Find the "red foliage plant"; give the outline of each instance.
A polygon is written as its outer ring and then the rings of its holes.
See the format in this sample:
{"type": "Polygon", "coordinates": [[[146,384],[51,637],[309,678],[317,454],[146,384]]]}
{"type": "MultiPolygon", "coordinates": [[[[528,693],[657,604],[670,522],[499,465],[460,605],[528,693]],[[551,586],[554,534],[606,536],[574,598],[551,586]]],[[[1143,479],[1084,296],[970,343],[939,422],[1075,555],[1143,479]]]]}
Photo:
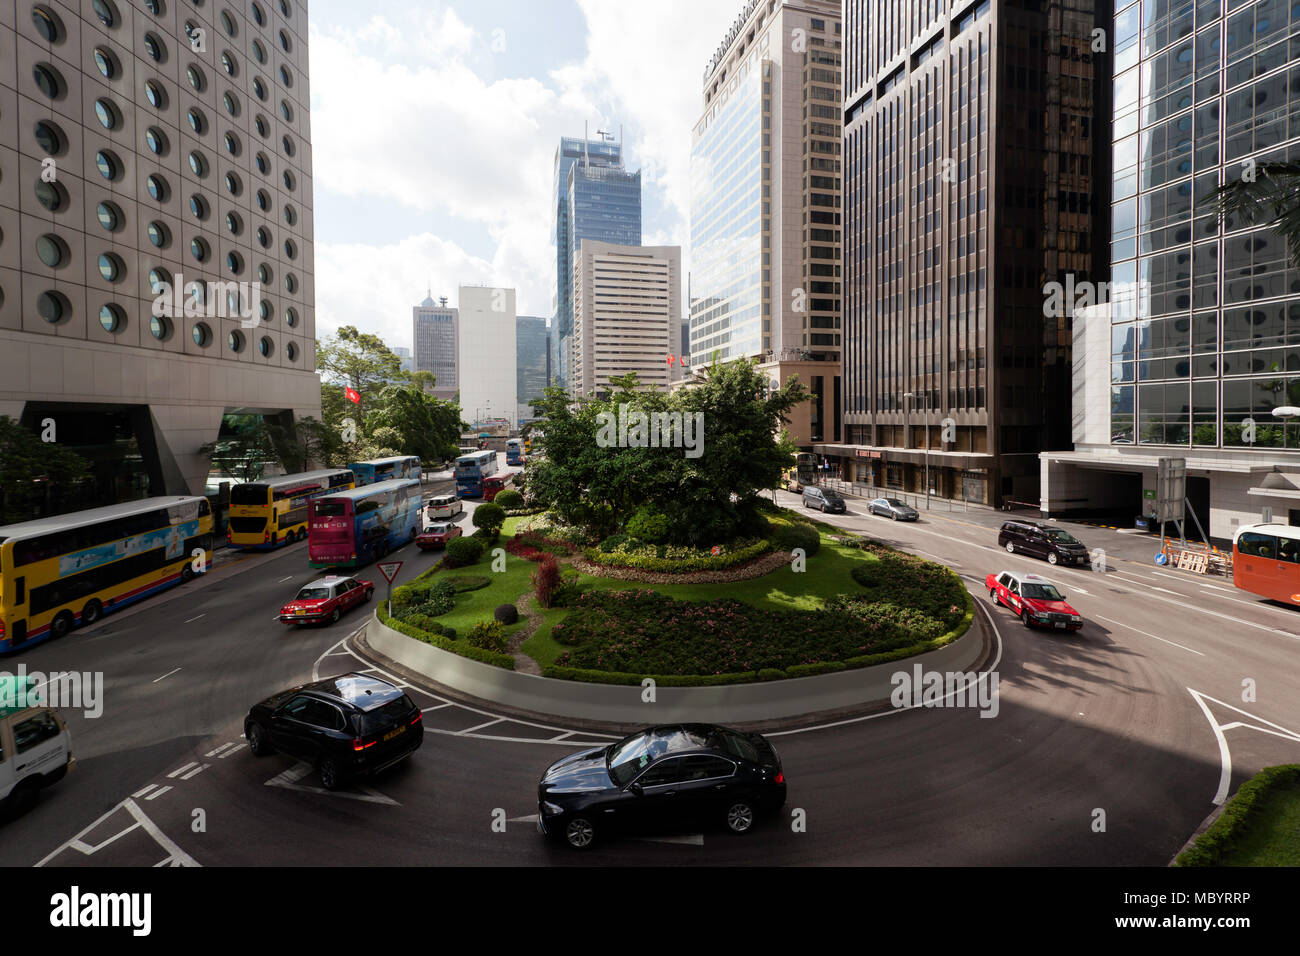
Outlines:
{"type": "Polygon", "coordinates": [[[532,577],[538,602],[543,608],[551,608],[556,591],[562,582],[561,570],[557,558],[553,555],[548,554],[540,562],[532,577]]]}

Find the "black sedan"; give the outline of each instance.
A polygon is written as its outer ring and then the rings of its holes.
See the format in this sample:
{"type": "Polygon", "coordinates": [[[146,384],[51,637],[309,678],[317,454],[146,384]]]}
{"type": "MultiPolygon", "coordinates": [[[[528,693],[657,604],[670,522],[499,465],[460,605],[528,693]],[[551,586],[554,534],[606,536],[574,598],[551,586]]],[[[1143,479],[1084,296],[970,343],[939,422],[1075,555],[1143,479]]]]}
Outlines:
{"type": "Polygon", "coordinates": [[[919,513],[899,499],[889,498],[876,498],[869,503],[868,509],[871,514],[889,517],[894,520],[915,521],[919,520],[919,513]]]}
{"type": "Polygon", "coordinates": [[[420,747],[423,735],[422,712],[399,687],[373,676],[350,673],[289,689],[251,707],[243,728],[252,753],[259,757],[278,751],[314,764],[326,789],[335,790],[353,778],[375,774],[403,760],[420,747]]]}
{"type": "Polygon", "coordinates": [[[558,761],[547,770],[538,787],[539,830],[579,850],[591,846],[598,837],[617,832],[629,833],[703,825],[723,825],[734,835],[749,832],[760,814],[777,812],[785,803],[787,789],[778,754],[764,737],[706,724],[679,724],[648,728],[612,745],[580,752],[558,761]]]}

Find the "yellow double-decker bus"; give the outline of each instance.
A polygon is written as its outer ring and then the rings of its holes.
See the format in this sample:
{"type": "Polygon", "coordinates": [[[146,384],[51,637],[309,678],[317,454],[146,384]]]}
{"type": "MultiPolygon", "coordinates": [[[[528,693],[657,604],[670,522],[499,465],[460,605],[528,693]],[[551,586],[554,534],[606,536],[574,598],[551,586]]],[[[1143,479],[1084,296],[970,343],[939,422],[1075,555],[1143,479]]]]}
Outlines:
{"type": "Polygon", "coordinates": [[[210,567],[213,523],[210,505],[204,497],[174,496],[147,499],[0,527],[0,654],[68,633],[74,626],[93,623],[104,614],[193,577],[210,567]]]}
{"type": "Polygon", "coordinates": [[[237,485],[231,488],[227,538],[232,547],[247,549],[270,549],[282,544],[306,539],[308,532],[309,503],[315,496],[350,489],[355,486],[355,474],[349,469],[328,469],[275,477],[237,485]]]}

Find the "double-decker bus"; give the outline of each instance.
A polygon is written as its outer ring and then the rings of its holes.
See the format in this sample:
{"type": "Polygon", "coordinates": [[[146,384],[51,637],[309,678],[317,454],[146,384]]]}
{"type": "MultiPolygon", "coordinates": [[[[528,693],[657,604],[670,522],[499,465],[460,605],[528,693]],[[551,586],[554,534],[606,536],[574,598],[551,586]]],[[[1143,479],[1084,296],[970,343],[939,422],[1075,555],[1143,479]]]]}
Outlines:
{"type": "Polygon", "coordinates": [[[463,455],[455,461],[455,474],[458,496],[464,498],[476,498],[481,496],[483,491],[482,479],[498,472],[498,460],[496,451],[482,450],[463,455]]]}
{"type": "Polygon", "coordinates": [[[817,484],[818,471],[817,456],[812,453],[797,453],[796,458],[796,477],[801,485],[817,484]]]}
{"type": "Polygon", "coordinates": [[[0,652],[17,650],[48,638],[64,636],[76,625],[93,623],[104,614],[193,577],[211,565],[213,519],[208,499],[197,496],[170,496],[145,499],[0,527],[0,652]]]}
{"type": "Polygon", "coordinates": [[[232,547],[247,549],[274,548],[281,544],[305,539],[307,535],[308,505],[313,497],[355,487],[354,473],[347,469],[328,469],[282,476],[237,485],[231,488],[227,538],[232,547]]]}
{"type": "Polygon", "coordinates": [[[1259,524],[1239,528],[1233,538],[1233,582],[1236,587],[1254,594],[1293,606],[1300,606],[1300,527],[1280,524],[1259,524]]]}
{"type": "Polygon", "coordinates": [[[350,463],[346,467],[354,473],[356,486],[360,487],[378,482],[399,479],[420,479],[422,468],[420,459],[415,456],[399,456],[389,458],[350,463]]]}
{"type": "Polygon", "coordinates": [[[420,482],[409,479],[396,479],[315,498],[311,503],[308,549],[309,565],[318,568],[358,568],[415,539],[422,525],[421,513],[422,497],[420,482]]]}
{"type": "Polygon", "coordinates": [[[511,438],[506,443],[506,464],[513,466],[524,464],[524,444],[522,439],[516,438],[511,438]]]}

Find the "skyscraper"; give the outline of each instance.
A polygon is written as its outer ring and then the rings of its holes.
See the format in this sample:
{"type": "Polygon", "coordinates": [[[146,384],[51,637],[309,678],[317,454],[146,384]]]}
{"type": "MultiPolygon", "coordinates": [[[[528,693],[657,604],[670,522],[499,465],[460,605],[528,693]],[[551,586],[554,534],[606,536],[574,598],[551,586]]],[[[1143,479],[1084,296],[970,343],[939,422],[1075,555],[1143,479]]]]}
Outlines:
{"type": "Polygon", "coordinates": [[[459,331],[459,313],[457,308],[448,306],[445,296],[436,304],[430,294],[420,305],[413,308],[413,322],[414,370],[434,372],[435,380],[434,396],[448,401],[453,398],[458,388],[457,362],[459,331]]]}
{"type": "Polygon", "coordinates": [[[516,323],[517,399],[519,421],[524,422],[534,418],[535,414],[529,403],[532,399],[543,398],[548,382],[549,368],[549,337],[546,317],[518,316],[516,323]]]}
{"type": "Polygon", "coordinates": [[[846,478],[876,486],[997,505],[1007,500],[1038,502],[1040,450],[1057,447],[1069,431],[1071,336],[1069,315],[1048,314],[1043,290],[1053,281],[1093,282],[1105,277],[1107,161],[1105,59],[1092,53],[1095,34],[1107,21],[1093,0],[989,0],[946,8],[940,3],[902,4],[896,0],[848,0],[846,6],[845,185],[845,445],[819,449],[838,462],[846,478]]]}
{"type": "Polygon", "coordinates": [[[704,71],[701,114],[693,128],[691,174],[690,359],[696,365],[741,358],[758,358],[769,378],[783,382],[794,374],[811,390],[812,400],[792,412],[791,432],[798,445],[838,440],[840,429],[840,352],[841,29],[839,0],[751,0],[738,16],[704,71]]]}
{"type": "Polygon", "coordinates": [[[460,323],[457,358],[458,368],[462,370],[460,382],[460,402],[463,420],[472,423],[488,419],[506,419],[514,428],[518,422],[516,292],[513,288],[460,286],[458,296],[460,323]]]}
{"type": "MultiPolygon", "coordinates": [[[[1106,307],[1075,311],[1075,326],[1089,345],[1076,359],[1076,377],[1089,384],[1075,399],[1074,451],[1067,442],[1042,455],[1043,509],[1057,514],[1084,505],[1139,514],[1151,512],[1160,459],[1184,459],[1187,473],[1185,497],[1202,528],[1213,538],[1227,542],[1240,526],[1270,519],[1300,525],[1300,417],[1279,418],[1274,409],[1300,406],[1300,276],[1282,235],[1272,226],[1249,226],[1236,216],[1219,225],[1213,193],[1217,186],[1244,178],[1263,163],[1300,160],[1300,125],[1296,121],[1300,72],[1300,15],[1271,0],[1222,4],[1189,0],[1147,5],[1118,0],[1114,17],[1113,123],[1104,133],[1114,157],[1113,186],[1107,198],[1111,221],[1110,296],[1106,307]]],[[[1189,514],[1185,528],[1193,535],[1197,529],[1189,514]]]]}
{"type": "Polygon", "coordinates": [[[556,250],[556,293],[553,305],[551,374],[554,384],[567,388],[568,381],[573,320],[572,288],[574,255],[580,240],[591,239],[625,245],[639,245],[641,241],[641,189],[640,172],[630,173],[624,168],[621,143],[607,141],[602,134],[602,139],[593,140],[564,137],[556,153],[554,173],[555,199],[555,227],[552,240],[556,250]]]}
{"type": "Polygon", "coordinates": [[[6,50],[0,99],[0,411],[35,429],[53,419],[58,441],[92,460],[98,486],[89,505],[154,495],[204,492],[211,463],[199,447],[216,439],[226,413],[258,414],[287,426],[301,416],[320,417],[320,389],[315,364],[312,147],[310,143],[307,3],[296,0],[230,5],[97,0],[81,3],[17,4],[0,17],[0,49],[6,50]]]}

